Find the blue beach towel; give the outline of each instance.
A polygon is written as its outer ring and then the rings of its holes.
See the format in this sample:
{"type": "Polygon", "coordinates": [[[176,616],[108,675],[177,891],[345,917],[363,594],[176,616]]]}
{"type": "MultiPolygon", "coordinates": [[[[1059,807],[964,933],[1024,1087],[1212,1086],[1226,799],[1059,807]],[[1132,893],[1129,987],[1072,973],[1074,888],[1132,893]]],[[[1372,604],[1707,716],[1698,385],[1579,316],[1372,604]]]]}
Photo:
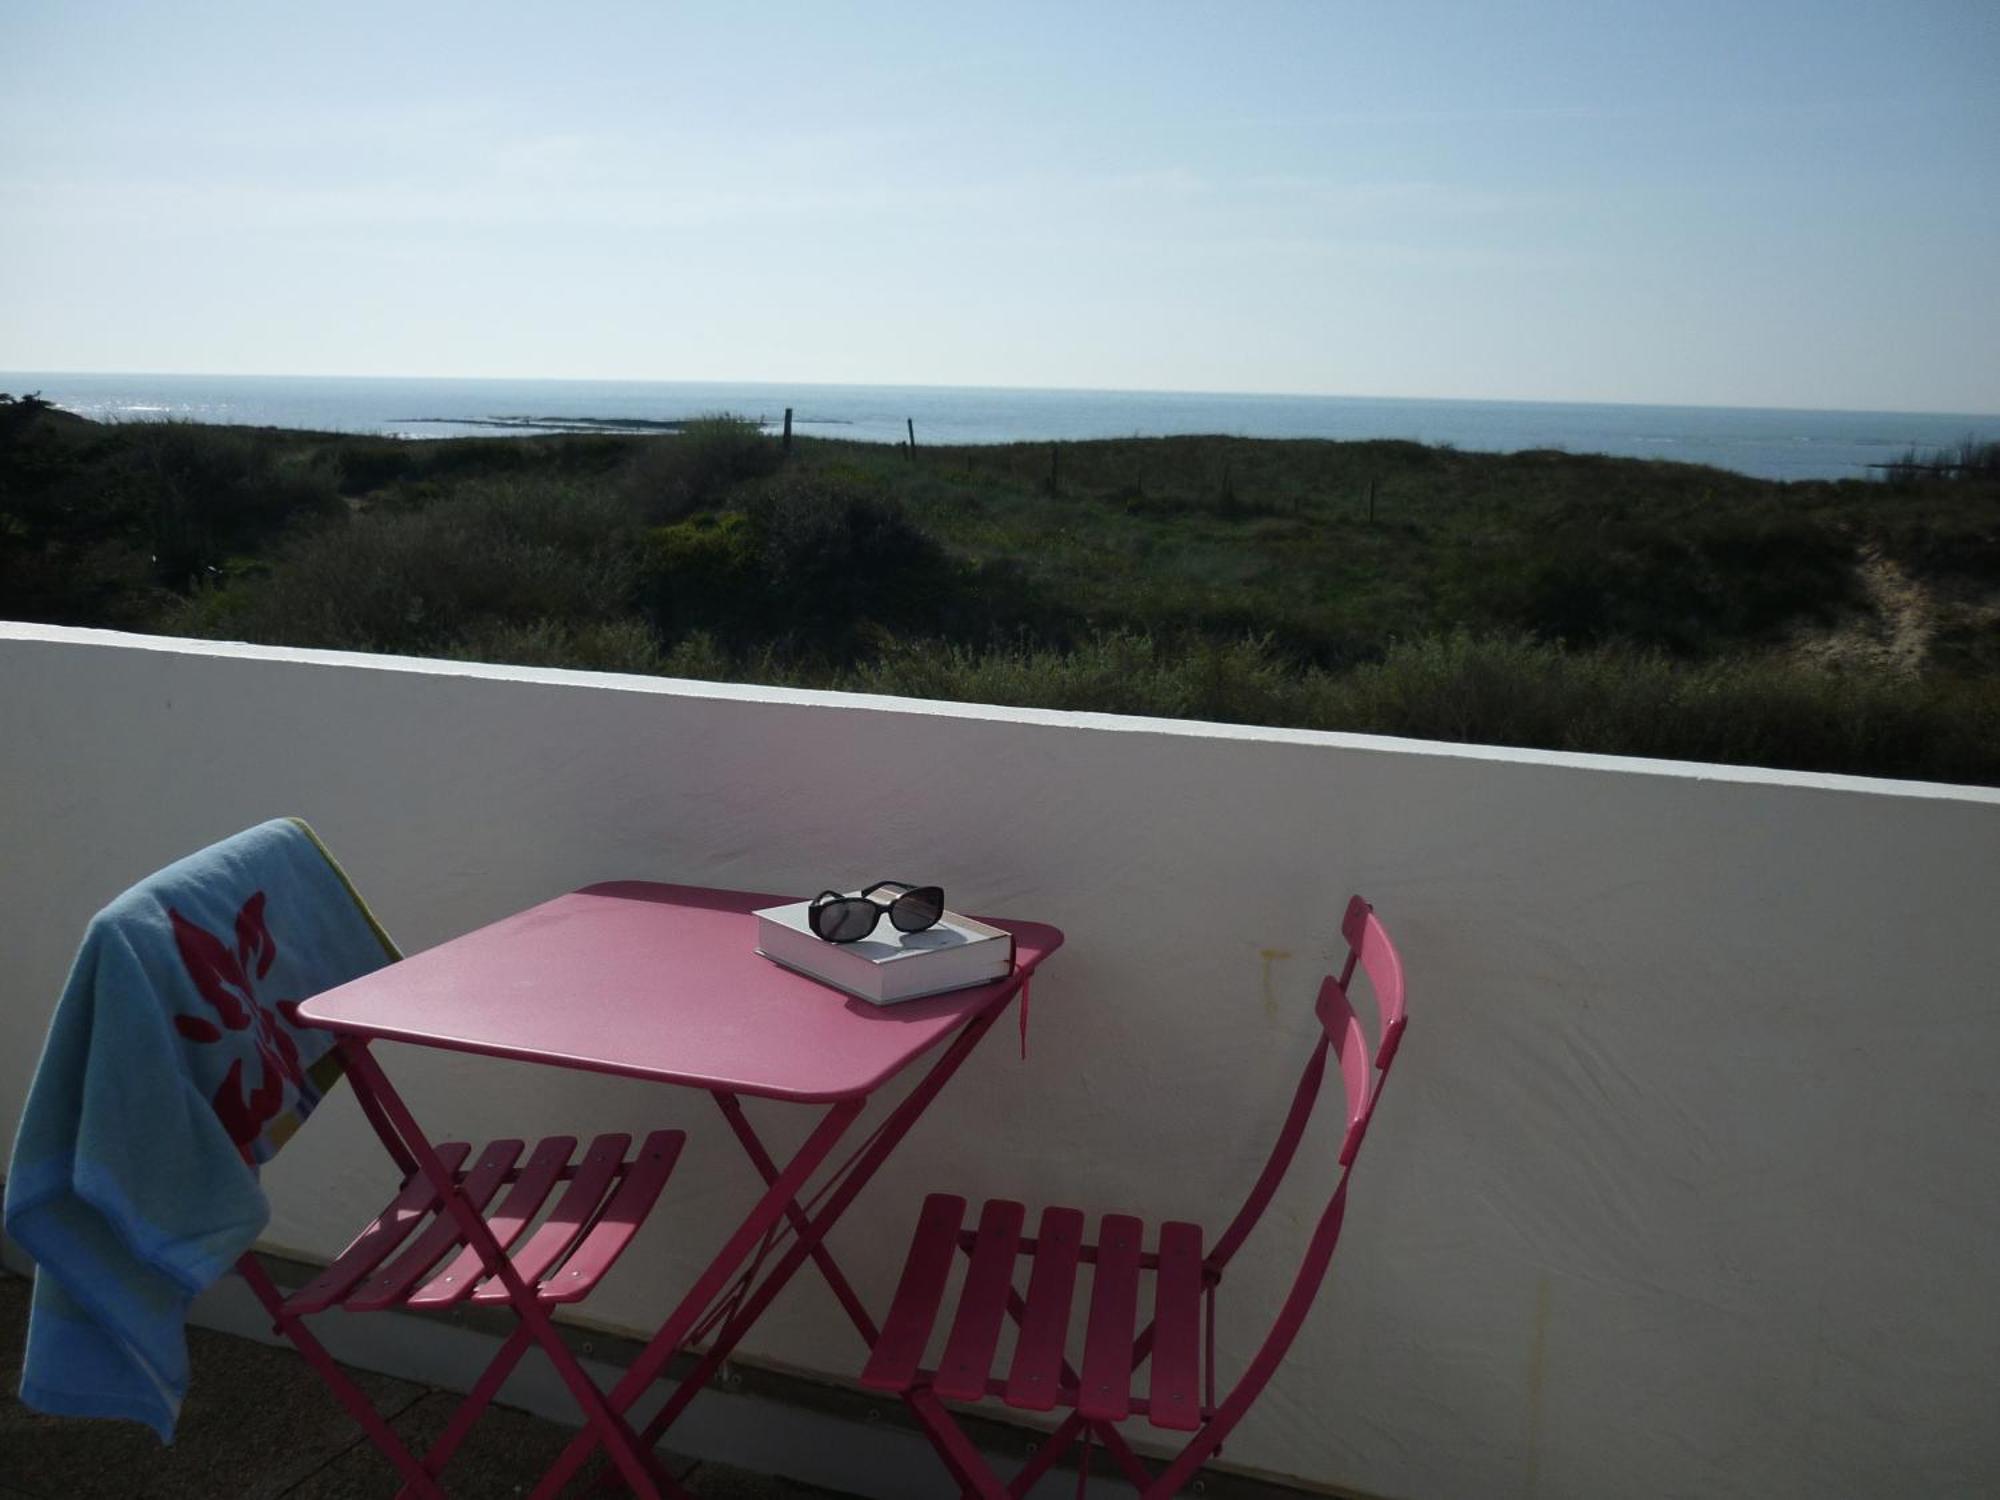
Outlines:
{"type": "Polygon", "coordinates": [[[331,1034],[296,1024],[296,1002],[383,966],[400,955],[305,823],[284,818],[260,825],[180,861],[125,892],[92,920],[61,997],[26,1104],[6,1181],[5,1229],[38,1263],[20,1395],[26,1405],[52,1414],[127,1418],[148,1424],[169,1442],[188,1381],[185,1317],[190,1302],[252,1245],[270,1215],[256,1175],[339,1077],[331,1034]]]}

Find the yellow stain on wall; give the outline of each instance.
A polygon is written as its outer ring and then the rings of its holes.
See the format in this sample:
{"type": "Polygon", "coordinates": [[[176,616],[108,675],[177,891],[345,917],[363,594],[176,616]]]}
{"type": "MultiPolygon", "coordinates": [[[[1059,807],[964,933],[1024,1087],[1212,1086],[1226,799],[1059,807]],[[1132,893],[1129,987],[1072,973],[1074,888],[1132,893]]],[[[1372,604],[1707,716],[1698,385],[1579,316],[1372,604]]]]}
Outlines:
{"type": "Polygon", "coordinates": [[[1262,968],[1260,984],[1263,1006],[1267,1019],[1275,1023],[1279,1020],[1279,1005],[1275,991],[1273,962],[1290,959],[1293,955],[1290,950],[1275,948],[1260,949],[1262,968]]]}

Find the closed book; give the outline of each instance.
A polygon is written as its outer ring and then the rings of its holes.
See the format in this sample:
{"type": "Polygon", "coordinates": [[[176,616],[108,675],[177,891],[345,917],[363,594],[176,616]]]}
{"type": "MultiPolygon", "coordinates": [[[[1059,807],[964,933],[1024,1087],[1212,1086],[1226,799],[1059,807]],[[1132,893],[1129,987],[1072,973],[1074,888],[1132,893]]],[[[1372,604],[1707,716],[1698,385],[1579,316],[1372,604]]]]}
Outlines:
{"type": "Polygon", "coordinates": [[[988,983],[1010,975],[1013,965],[1013,938],[1008,932],[947,910],[936,925],[917,933],[901,933],[884,915],[873,934],[857,942],[837,945],[820,939],[808,925],[809,900],[756,911],[758,954],[872,1003],[889,1004],[988,983]]]}

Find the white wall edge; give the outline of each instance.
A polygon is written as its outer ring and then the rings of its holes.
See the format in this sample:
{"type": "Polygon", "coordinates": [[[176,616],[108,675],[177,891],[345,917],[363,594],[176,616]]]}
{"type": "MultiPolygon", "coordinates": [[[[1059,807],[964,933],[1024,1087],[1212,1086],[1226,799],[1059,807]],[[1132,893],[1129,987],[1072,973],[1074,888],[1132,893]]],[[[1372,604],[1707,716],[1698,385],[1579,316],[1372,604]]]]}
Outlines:
{"type": "Polygon", "coordinates": [[[1391,736],[1035,708],[594,671],[470,662],[434,658],[262,645],[0,620],[0,640],[152,652],[172,655],[324,666],[407,674],[590,688],[697,700],[854,709],[1124,734],[1326,747],[1378,754],[1677,778],[1696,781],[2000,805],[2000,788],[1722,764],[1414,739],[1391,736]]]}

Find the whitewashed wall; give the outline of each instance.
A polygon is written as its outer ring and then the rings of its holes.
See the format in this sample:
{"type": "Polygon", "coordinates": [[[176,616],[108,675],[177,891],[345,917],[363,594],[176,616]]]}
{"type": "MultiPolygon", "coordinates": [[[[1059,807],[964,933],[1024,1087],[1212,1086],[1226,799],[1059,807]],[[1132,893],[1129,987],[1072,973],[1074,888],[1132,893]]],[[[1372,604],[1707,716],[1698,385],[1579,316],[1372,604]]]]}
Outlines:
{"type": "MultiPolygon", "coordinates": [[[[938,880],[967,908],[1054,921],[1070,938],[1037,985],[1030,1059],[996,1032],[835,1236],[868,1296],[885,1297],[922,1192],[938,1185],[1217,1222],[1250,1180],[1305,1049],[1315,981],[1334,959],[1337,914],[1351,890],[1374,899],[1408,958],[1413,1026],[1357,1181],[1347,1237],[1306,1335],[1227,1455],[1234,1462],[1390,1497],[1849,1496],[2000,1491],[2000,922],[2000,793],[1909,784],[183,642],[0,625],[0,1119],[17,1119],[48,1013],[87,917],[127,883],[195,847],[277,813],[312,820],[407,949],[425,946],[582,883],[627,876],[796,892],[886,874],[938,880]]],[[[756,1188],[708,1102],[666,1089],[401,1050],[388,1062],[437,1134],[689,1124],[696,1137],[662,1216],[589,1309],[628,1327],[653,1319],[756,1188]]],[[[380,1198],[383,1167],[344,1095],[271,1169],[274,1244],[326,1255],[380,1198]]],[[[1225,1350],[1240,1355],[1261,1332],[1317,1199],[1288,1196],[1223,1292],[1225,1350]]],[[[821,1287],[802,1276],[756,1335],[756,1353],[851,1376],[861,1351],[821,1287]]],[[[766,1105],[757,1118],[794,1139],[804,1112],[766,1105]]]]}

